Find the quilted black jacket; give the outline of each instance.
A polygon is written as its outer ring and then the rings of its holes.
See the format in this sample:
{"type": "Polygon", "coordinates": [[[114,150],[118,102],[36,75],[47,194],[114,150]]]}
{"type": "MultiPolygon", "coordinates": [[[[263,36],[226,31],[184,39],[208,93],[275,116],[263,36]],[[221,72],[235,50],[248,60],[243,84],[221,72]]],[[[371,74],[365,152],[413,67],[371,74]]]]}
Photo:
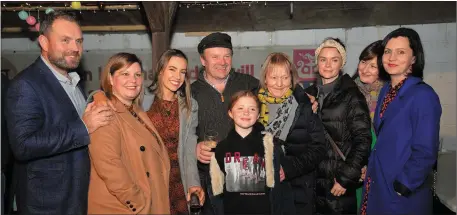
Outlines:
{"type": "MultiPolygon", "coordinates": [[[[346,155],[346,161],[343,161],[330,145],[330,141],[327,138],[327,151],[326,156],[323,161],[319,164],[317,171],[316,190],[317,200],[316,205],[318,213],[356,213],[356,204],[355,189],[360,186],[359,179],[361,175],[361,168],[365,165],[370,152],[370,147],[372,140],[370,129],[371,129],[369,110],[364,97],[353,80],[346,74],[341,76],[337,79],[333,90],[327,95],[318,111],[325,129],[339,148],[346,155]],[[347,189],[345,195],[338,197],[334,197],[330,192],[334,184],[334,179],[342,186],[347,189]]],[[[317,85],[312,85],[305,90],[312,95],[318,97],[318,89],[317,85]]]]}

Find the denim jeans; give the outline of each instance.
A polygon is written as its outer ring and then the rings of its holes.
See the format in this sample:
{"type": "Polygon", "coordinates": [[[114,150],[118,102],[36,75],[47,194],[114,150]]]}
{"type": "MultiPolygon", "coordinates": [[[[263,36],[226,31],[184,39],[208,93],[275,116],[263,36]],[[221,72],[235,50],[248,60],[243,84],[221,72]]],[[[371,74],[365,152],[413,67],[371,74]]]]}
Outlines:
{"type": "Polygon", "coordinates": [[[222,215],[223,213],[223,207],[222,200],[219,196],[214,196],[212,190],[211,179],[209,175],[205,174],[200,174],[200,179],[202,187],[205,189],[205,202],[202,208],[200,215],[222,215]]]}

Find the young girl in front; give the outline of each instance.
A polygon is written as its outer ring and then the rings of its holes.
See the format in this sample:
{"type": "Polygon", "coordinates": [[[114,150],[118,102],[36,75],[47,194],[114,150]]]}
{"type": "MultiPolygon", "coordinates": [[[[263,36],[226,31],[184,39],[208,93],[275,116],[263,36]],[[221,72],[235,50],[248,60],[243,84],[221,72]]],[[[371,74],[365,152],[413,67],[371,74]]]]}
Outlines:
{"type": "Polygon", "coordinates": [[[233,95],[229,104],[228,114],[234,122],[234,127],[225,139],[218,143],[210,164],[210,172],[213,192],[216,197],[223,202],[223,208],[218,209],[219,213],[227,215],[254,214],[260,214],[264,215],[275,214],[294,214],[293,198],[289,194],[290,187],[288,183],[284,182],[279,182],[283,179],[279,160],[282,155],[282,150],[279,144],[274,144],[275,141],[270,133],[263,132],[264,128],[262,124],[257,123],[259,116],[260,103],[255,95],[249,91],[240,91],[233,95]]]}

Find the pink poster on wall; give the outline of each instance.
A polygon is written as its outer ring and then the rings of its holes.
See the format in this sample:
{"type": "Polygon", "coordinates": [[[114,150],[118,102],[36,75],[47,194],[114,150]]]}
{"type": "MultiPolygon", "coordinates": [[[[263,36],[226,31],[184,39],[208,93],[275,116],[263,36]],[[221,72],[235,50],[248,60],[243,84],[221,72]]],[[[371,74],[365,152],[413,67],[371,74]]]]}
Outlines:
{"type": "Polygon", "coordinates": [[[296,66],[300,82],[305,84],[306,85],[313,82],[316,78],[318,76],[317,71],[317,67],[315,64],[315,49],[294,49],[293,52],[293,62],[296,66]]]}

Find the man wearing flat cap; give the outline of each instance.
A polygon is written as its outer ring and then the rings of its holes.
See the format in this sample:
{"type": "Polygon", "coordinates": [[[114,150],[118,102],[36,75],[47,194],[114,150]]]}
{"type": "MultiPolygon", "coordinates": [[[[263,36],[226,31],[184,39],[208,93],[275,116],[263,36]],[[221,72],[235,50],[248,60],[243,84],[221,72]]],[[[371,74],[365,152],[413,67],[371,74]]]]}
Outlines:
{"type": "Polygon", "coordinates": [[[198,46],[198,50],[203,68],[199,73],[197,80],[191,86],[193,95],[199,105],[197,134],[199,139],[196,151],[196,154],[199,161],[198,165],[202,187],[206,188],[206,198],[202,211],[202,215],[213,214],[218,214],[213,206],[217,204],[213,198],[209,174],[209,164],[213,153],[210,147],[204,144],[206,136],[217,134],[216,141],[220,141],[226,137],[229,131],[233,128],[233,124],[228,115],[228,104],[230,99],[233,94],[241,90],[250,90],[255,91],[259,86],[259,81],[254,77],[246,74],[238,73],[232,68],[232,58],[233,54],[231,38],[228,34],[217,32],[209,35],[202,39],[198,46]]]}

